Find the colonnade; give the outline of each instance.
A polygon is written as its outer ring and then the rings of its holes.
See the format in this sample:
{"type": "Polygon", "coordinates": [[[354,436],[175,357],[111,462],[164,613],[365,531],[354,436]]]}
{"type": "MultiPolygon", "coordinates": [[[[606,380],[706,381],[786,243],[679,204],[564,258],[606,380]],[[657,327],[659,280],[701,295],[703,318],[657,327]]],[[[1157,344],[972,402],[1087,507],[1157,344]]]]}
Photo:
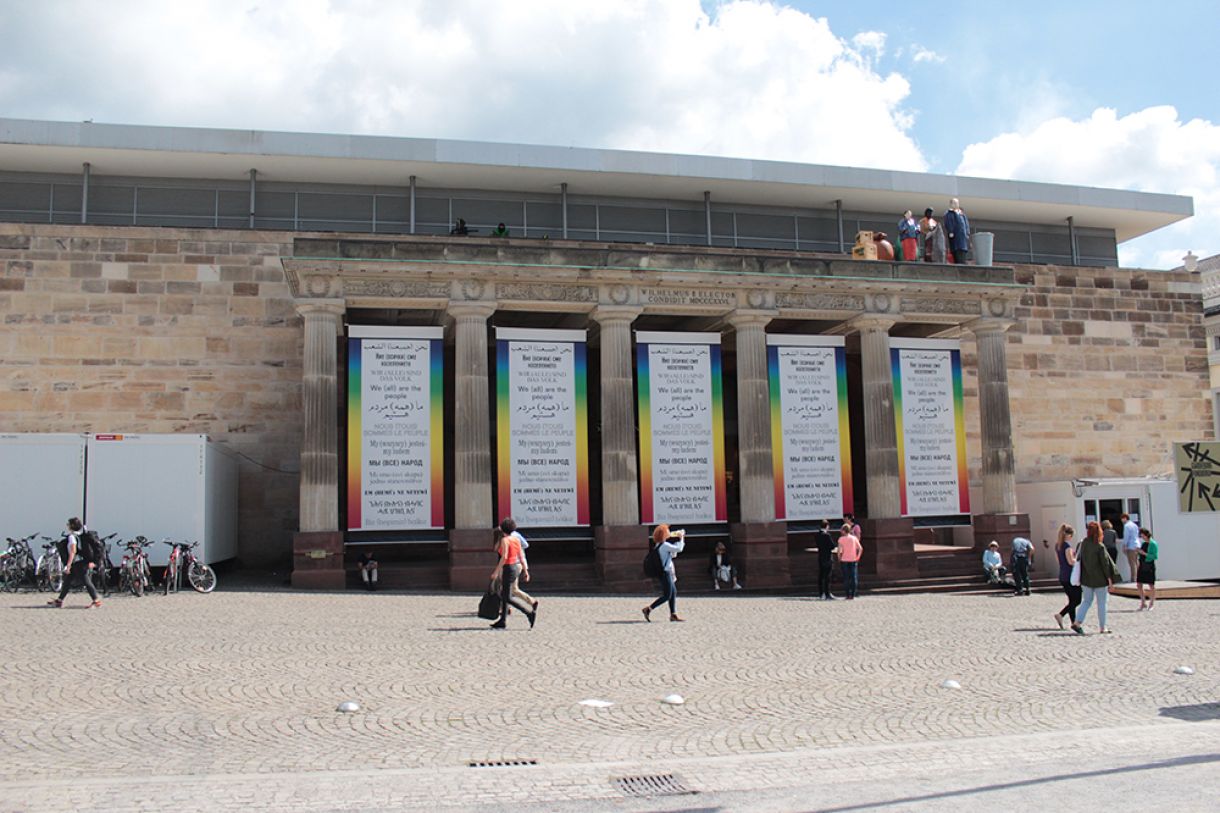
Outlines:
{"type": "MultiPolygon", "coordinates": [[[[643,310],[636,306],[600,305],[588,314],[600,327],[601,459],[602,524],[595,528],[598,570],[608,587],[636,585],[648,530],[640,525],[631,325],[643,310]]],[[[486,577],[486,552],[491,545],[493,459],[490,435],[488,349],[488,320],[496,310],[495,302],[450,302],[455,351],[454,470],[454,527],[449,531],[452,588],[479,586],[486,577]]],[[[737,414],[741,521],[731,528],[738,558],[753,571],[752,587],[788,584],[786,524],[775,520],[775,511],[765,330],[775,312],[737,309],[726,318],[736,333],[737,414]]],[[[864,520],[867,566],[880,576],[913,576],[912,521],[902,515],[889,334],[897,321],[893,316],[864,314],[845,323],[846,330],[859,334],[863,376],[865,455],[869,516],[864,520]]],[[[304,421],[298,548],[322,544],[328,555],[342,555],[342,534],[338,524],[337,373],[336,348],[342,325],[343,299],[301,299],[297,306],[306,326],[303,383],[304,421]]],[[[1016,509],[1012,428],[1008,396],[1005,334],[1012,320],[982,317],[961,325],[976,337],[982,450],[982,517],[976,517],[976,534],[987,534],[1011,522],[1016,509]]]]}

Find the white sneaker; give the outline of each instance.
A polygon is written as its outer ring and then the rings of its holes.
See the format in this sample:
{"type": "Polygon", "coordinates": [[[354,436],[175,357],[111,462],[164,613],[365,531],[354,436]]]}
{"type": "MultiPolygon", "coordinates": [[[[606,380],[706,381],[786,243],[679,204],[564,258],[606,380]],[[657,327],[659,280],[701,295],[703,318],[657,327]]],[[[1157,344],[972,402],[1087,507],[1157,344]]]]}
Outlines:
{"type": "Polygon", "coordinates": [[[714,590],[719,591],[721,588],[719,582],[717,581],[718,582],[714,582],[714,590]]]}
{"type": "Polygon", "coordinates": [[[737,583],[734,583],[733,588],[735,590],[739,590],[743,589],[741,585],[737,583]]]}

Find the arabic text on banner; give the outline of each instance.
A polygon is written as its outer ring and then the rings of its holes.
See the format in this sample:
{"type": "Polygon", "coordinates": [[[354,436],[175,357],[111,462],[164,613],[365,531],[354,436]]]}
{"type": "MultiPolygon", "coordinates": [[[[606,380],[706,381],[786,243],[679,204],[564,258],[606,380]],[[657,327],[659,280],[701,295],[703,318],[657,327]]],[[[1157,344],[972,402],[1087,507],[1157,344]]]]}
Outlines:
{"type": "Polygon", "coordinates": [[[514,517],[522,528],[589,525],[589,499],[587,381],[585,332],[503,329],[497,329],[497,455],[498,515],[514,517]]]}
{"type": "Polygon", "coordinates": [[[725,480],[720,348],[718,334],[641,334],[637,334],[637,368],[640,445],[641,518],[644,523],[727,522],[727,496],[725,480]]]}
{"type": "Polygon", "coordinates": [[[901,509],[904,516],[934,516],[969,513],[969,502],[960,352],[955,341],[896,339],[890,342],[901,491],[901,509]]]}
{"type": "Polygon", "coordinates": [[[375,335],[378,329],[352,327],[348,341],[348,399],[347,526],[349,530],[402,530],[444,527],[443,472],[443,355],[440,329],[380,329],[391,335],[375,335]]]}
{"type": "Polygon", "coordinates": [[[854,512],[845,352],[842,337],[824,337],[769,335],[767,348],[771,406],[772,450],[774,470],[776,519],[803,520],[841,517],[854,512]]]}

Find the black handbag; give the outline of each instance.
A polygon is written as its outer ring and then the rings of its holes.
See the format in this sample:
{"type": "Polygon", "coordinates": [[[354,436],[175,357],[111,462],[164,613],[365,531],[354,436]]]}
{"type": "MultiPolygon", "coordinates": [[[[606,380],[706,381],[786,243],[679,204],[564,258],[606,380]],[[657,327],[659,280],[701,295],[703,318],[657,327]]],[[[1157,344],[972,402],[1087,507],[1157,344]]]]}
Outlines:
{"type": "Polygon", "coordinates": [[[501,597],[489,587],[479,602],[478,615],[482,619],[493,620],[498,619],[500,614],[501,597]]]}

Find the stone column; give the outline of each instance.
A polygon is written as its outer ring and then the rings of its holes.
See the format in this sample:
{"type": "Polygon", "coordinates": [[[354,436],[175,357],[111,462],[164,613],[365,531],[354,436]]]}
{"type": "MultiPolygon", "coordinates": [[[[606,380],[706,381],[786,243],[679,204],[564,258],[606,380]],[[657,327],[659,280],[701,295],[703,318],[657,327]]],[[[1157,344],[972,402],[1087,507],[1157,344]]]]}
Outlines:
{"type": "Polygon", "coordinates": [[[304,321],[303,403],[304,413],[304,431],[301,452],[299,531],[294,538],[294,565],[291,582],[297,587],[334,589],[344,587],[343,552],[343,536],[338,523],[338,422],[337,343],[346,303],[341,299],[298,300],[296,307],[304,321]]]}
{"type": "Polygon", "coordinates": [[[495,304],[488,302],[459,302],[450,304],[448,313],[454,320],[455,361],[454,365],[455,387],[454,423],[451,429],[454,439],[454,488],[455,526],[450,532],[450,588],[456,590],[479,589],[485,586],[495,561],[493,552],[492,457],[490,429],[487,320],[495,310],[495,304]]]}
{"type": "Polygon", "coordinates": [[[730,530],[734,545],[734,558],[740,569],[743,583],[750,587],[785,587],[791,584],[786,523],[775,521],[774,473],[772,457],[769,386],[768,382],[765,327],[774,316],[770,312],[739,310],[729,317],[736,334],[738,473],[741,522],[733,524],[730,530]]]}
{"type": "Polygon", "coordinates": [[[1010,319],[980,318],[963,326],[976,336],[979,402],[982,448],[982,512],[974,517],[976,548],[996,538],[1005,550],[1014,536],[1030,534],[1028,514],[1018,514],[1015,489],[1015,463],[1006,361],[1006,332],[1015,323],[1010,319]]]}
{"type": "Polygon", "coordinates": [[[595,528],[597,569],[604,585],[613,590],[639,590],[644,584],[640,564],[647,546],[647,529],[640,525],[638,469],[634,405],[636,396],[633,381],[634,359],[632,349],[631,326],[641,309],[631,306],[601,306],[590,315],[600,326],[601,487],[602,505],[602,524],[595,528]]]}
{"type": "Polygon", "coordinates": [[[901,497],[889,331],[896,321],[890,317],[866,315],[853,320],[852,325],[859,330],[863,381],[865,445],[865,459],[868,517],[860,522],[864,535],[864,557],[861,564],[862,570],[884,579],[908,578],[917,575],[918,565],[914,555],[912,521],[901,517],[901,497]]]}

